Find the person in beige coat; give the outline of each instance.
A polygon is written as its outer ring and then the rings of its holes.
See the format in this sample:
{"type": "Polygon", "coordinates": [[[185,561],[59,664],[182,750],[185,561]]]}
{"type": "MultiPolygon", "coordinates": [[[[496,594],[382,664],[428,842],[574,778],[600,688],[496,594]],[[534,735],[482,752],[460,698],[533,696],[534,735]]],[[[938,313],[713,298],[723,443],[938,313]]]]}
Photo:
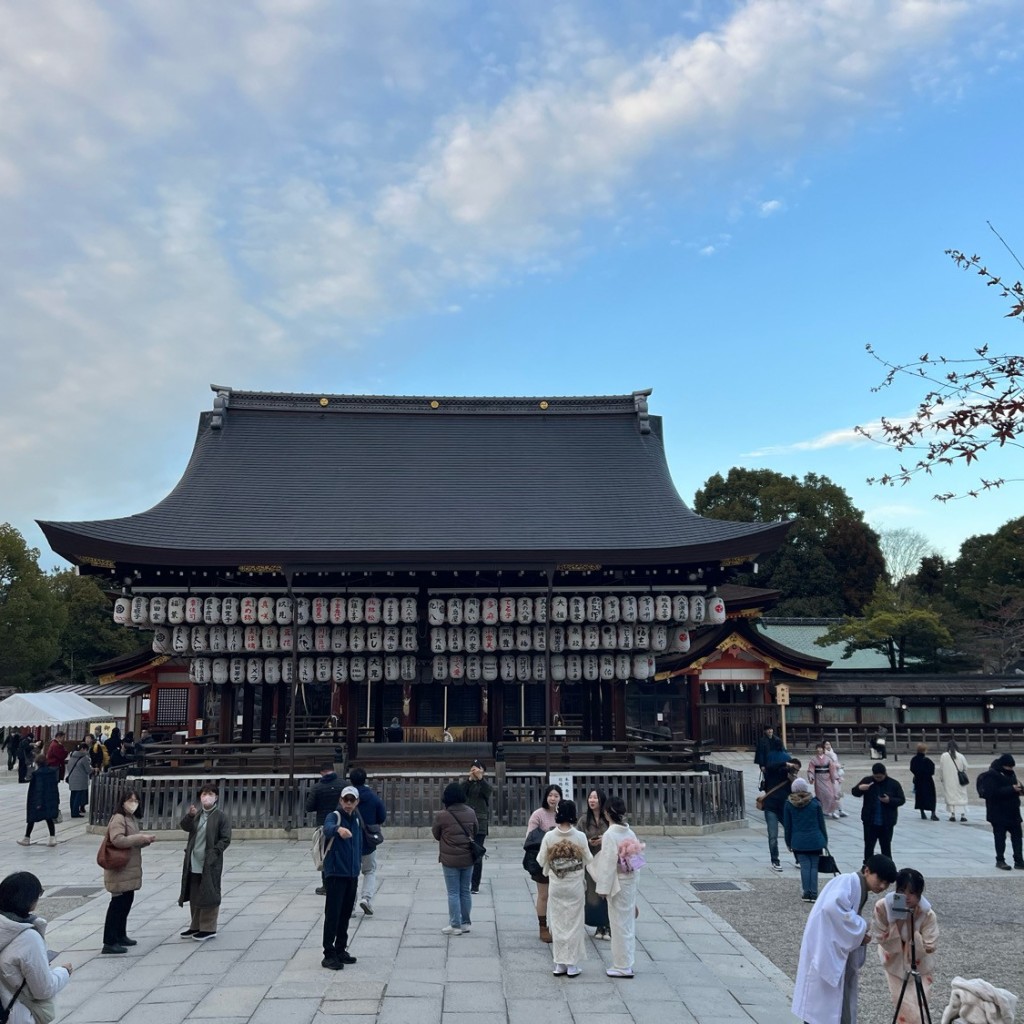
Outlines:
{"type": "Polygon", "coordinates": [[[104,869],[104,886],[112,895],[107,911],[104,926],[102,954],[125,954],[127,947],[137,945],[136,940],[127,937],[127,921],[134,899],[135,892],[141,888],[143,875],[141,849],[155,841],[156,835],[142,833],[136,815],[140,804],[139,795],[134,789],[128,789],[122,795],[117,809],[110,819],[107,830],[108,842],[116,848],[129,850],[129,858],[124,867],[117,869],[104,869]]]}

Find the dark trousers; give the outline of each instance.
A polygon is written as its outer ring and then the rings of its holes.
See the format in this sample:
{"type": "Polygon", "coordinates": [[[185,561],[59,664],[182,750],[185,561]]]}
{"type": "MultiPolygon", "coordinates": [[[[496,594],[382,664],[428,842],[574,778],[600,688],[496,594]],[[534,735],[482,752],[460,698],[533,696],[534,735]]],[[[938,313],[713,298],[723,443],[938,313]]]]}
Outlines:
{"type": "Polygon", "coordinates": [[[325,916],[323,932],[323,948],[325,956],[344,953],[347,948],[349,922],[356,899],[359,880],[358,876],[350,877],[329,876],[324,879],[326,891],[325,902],[325,916]]]}
{"type": "Polygon", "coordinates": [[[19,783],[28,783],[28,766],[27,762],[19,757],[18,762],[18,779],[19,783]]]}
{"type": "Polygon", "coordinates": [[[70,793],[70,809],[72,817],[78,817],[83,815],[85,806],[87,805],[89,793],[88,790],[72,790],[70,793]]]}
{"type": "Polygon", "coordinates": [[[17,759],[17,755],[14,751],[8,750],[8,764],[7,766],[9,771],[12,770],[17,759]]]}
{"type": "MultiPolygon", "coordinates": [[[[46,819],[46,822],[50,836],[55,836],[55,824],[54,819],[46,819]]],[[[30,837],[34,827],[35,822],[27,822],[25,834],[26,838],[30,837]]]]}
{"type": "Polygon", "coordinates": [[[876,841],[879,845],[881,854],[891,858],[891,844],[894,826],[885,824],[879,825],[863,822],[864,846],[864,863],[874,854],[876,841]]]}
{"type": "Polygon", "coordinates": [[[997,861],[1004,861],[1007,834],[1010,838],[1013,852],[1014,864],[1024,863],[1024,852],[1022,852],[1022,822],[1017,822],[1006,825],[993,825],[993,831],[996,855],[997,861]]]}
{"type": "Polygon", "coordinates": [[[104,924],[103,939],[103,945],[117,945],[119,940],[127,936],[127,921],[134,899],[135,891],[113,894],[107,910],[104,924]]]}
{"type": "MultiPolygon", "coordinates": [[[[482,875],[483,858],[481,858],[473,864],[473,868],[471,882],[471,890],[476,892],[479,888],[482,875]]],[[[475,832],[475,840],[485,846],[486,840],[486,833],[475,832]]]]}

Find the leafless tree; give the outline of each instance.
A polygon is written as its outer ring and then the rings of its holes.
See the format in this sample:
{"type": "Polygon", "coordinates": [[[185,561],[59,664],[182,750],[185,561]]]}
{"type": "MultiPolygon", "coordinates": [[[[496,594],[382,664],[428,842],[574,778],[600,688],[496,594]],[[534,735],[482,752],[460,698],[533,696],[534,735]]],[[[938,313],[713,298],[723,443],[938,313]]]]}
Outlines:
{"type": "Polygon", "coordinates": [[[923,558],[935,552],[934,547],[924,535],[910,527],[881,530],[879,534],[879,542],[892,585],[897,586],[907,577],[916,573],[923,558]]]}

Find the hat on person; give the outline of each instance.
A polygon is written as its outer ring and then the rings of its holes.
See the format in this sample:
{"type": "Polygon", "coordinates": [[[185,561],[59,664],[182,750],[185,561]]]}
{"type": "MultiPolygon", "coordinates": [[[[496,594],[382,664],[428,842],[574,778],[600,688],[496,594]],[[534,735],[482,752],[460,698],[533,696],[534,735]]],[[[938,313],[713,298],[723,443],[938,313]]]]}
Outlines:
{"type": "Polygon", "coordinates": [[[812,793],[812,787],[808,781],[802,778],[798,778],[793,781],[791,788],[793,792],[804,793],[812,793]]]}
{"type": "Polygon", "coordinates": [[[354,797],[357,801],[359,798],[359,792],[354,786],[347,786],[342,789],[340,796],[342,799],[347,796],[354,797]]]}
{"type": "Polygon", "coordinates": [[[475,759],[472,763],[471,767],[475,768],[484,769],[485,767],[480,759],[475,759]]]}
{"type": "Polygon", "coordinates": [[[1003,753],[997,760],[1000,769],[1011,768],[1015,767],[1015,761],[1012,755],[1008,753],[1003,753]]]}

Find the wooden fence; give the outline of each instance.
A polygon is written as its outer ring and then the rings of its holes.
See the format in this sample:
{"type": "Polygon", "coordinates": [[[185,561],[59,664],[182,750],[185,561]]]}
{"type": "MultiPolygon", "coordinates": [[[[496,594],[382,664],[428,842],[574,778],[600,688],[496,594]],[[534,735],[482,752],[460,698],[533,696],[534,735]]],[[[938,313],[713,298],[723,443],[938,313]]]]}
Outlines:
{"type": "MultiPolygon", "coordinates": [[[[197,803],[200,786],[213,782],[220,788],[220,805],[237,829],[270,830],[312,828],[316,819],[304,810],[305,796],[319,776],[296,776],[292,782],[283,775],[221,776],[215,774],[135,777],[123,772],[106,772],[93,779],[89,807],[89,825],[105,825],[127,785],[139,791],[142,830],[158,831],[175,830],[190,804],[197,803]]],[[[743,821],[745,812],[741,773],[719,765],[710,765],[706,771],[663,773],[633,771],[573,774],[574,795],[582,814],[587,794],[595,787],[624,798],[631,825],[643,828],[708,828],[743,821]]],[[[388,807],[388,827],[421,829],[429,827],[441,805],[442,789],[453,780],[452,774],[412,773],[383,774],[373,776],[372,785],[388,807]]],[[[495,788],[490,826],[525,829],[530,813],[539,806],[547,778],[542,772],[515,772],[492,780],[495,788]]]]}

